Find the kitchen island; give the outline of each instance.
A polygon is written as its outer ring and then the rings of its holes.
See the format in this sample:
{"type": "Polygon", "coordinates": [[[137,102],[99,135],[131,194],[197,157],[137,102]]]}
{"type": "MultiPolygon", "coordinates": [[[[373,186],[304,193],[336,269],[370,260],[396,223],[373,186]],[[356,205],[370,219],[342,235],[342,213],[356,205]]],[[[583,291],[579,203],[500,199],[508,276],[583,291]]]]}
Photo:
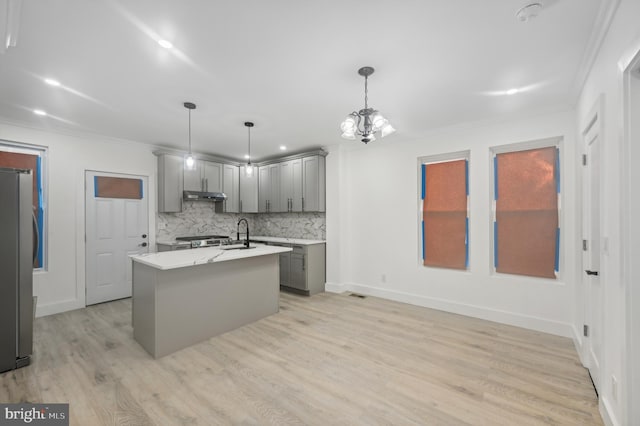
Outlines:
{"type": "Polygon", "coordinates": [[[253,244],[251,249],[229,246],[165,252],[131,256],[133,263],[132,321],[135,340],[154,358],[158,358],[278,312],[279,308],[279,254],[292,250],[291,248],[253,244]]]}

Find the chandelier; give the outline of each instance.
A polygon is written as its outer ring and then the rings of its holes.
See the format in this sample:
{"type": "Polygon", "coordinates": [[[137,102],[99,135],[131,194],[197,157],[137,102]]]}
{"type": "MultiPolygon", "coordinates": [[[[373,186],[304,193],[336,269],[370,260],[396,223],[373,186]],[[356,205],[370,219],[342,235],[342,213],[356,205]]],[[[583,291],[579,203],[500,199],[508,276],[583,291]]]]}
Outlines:
{"type": "Polygon", "coordinates": [[[388,121],[376,110],[368,107],[368,78],[374,71],[373,67],[366,66],[358,69],[358,74],[365,78],[365,107],[357,112],[355,111],[348,115],[342,123],[340,127],[343,132],[341,136],[346,139],[355,140],[356,136],[362,136],[361,142],[367,143],[376,139],[375,135],[378,131],[382,138],[396,131],[388,121]]]}

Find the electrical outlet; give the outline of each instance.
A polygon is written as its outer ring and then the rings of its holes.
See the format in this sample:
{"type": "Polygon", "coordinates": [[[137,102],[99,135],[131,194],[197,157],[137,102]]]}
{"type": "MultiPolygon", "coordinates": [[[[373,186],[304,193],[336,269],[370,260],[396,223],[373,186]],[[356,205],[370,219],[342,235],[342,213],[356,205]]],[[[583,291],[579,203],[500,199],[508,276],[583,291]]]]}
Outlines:
{"type": "Polygon", "coordinates": [[[613,399],[617,401],[618,397],[618,382],[615,376],[612,375],[611,378],[611,390],[613,399]]]}
{"type": "Polygon", "coordinates": [[[386,274],[382,274],[381,277],[381,281],[382,283],[386,283],[386,274]]]}

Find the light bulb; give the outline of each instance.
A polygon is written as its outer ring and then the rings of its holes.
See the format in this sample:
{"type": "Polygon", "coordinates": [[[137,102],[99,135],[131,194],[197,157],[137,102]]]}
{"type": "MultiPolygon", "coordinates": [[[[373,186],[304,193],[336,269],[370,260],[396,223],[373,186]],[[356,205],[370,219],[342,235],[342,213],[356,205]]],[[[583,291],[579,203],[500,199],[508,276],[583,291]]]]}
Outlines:
{"type": "Polygon", "coordinates": [[[195,165],[195,161],[194,157],[190,154],[189,154],[185,161],[185,162],[187,169],[191,170],[193,169],[195,165]]]}
{"type": "Polygon", "coordinates": [[[356,122],[355,118],[351,115],[349,115],[342,123],[340,127],[343,132],[348,133],[354,133],[354,132],[356,128],[356,122]]]}
{"type": "Polygon", "coordinates": [[[253,172],[253,165],[251,163],[247,163],[245,167],[245,172],[247,176],[252,176],[253,172]]]}
{"type": "Polygon", "coordinates": [[[381,114],[375,114],[372,119],[373,131],[377,131],[381,129],[385,124],[386,120],[381,114]]]}
{"type": "Polygon", "coordinates": [[[385,125],[382,127],[381,132],[381,137],[385,138],[384,137],[395,132],[396,130],[392,125],[388,123],[388,120],[385,125]]]}

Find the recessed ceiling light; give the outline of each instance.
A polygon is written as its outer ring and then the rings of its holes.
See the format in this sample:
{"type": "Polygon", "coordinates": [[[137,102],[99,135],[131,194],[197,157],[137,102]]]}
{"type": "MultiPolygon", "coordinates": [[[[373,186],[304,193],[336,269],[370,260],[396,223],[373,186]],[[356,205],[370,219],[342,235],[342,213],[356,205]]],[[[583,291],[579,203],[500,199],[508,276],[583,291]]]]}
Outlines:
{"type": "Polygon", "coordinates": [[[44,110],[36,109],[35,110],[34,108],[33,113],[40,116],[46,116],[47,114],[44,110]]]}
{"type": "Polygon", "coordinates": [[[57,87],[61,86],[61,83],[59,81],[49,78],[45,78],[44,81],[47,84],[52,86],[57,87]]]}
{"type": "Polygon", "coordinates": [[[158,39],[158,44],[162,47],[166,49],[171,49],[173,46],[173,44],[167,40],[161,39],[159,41],[158,39]]]}
{"type": "Polygon", "coordinates": [[[516,88],[513,88],[506,91],[505,92],[506,95],[512,95],[516,94],[520,92],[520,90],[516,88]]]}
{"type": "Polygon", "coordinates": [[[248,155],[249,154],[245,155],[244,156],[245,159],[249,159],[251,157],[248,155]]]}
{"type": "Polygon", "coordinates": [[[278,148],[283,151],[287,149],[287,147],[283,145],[282,145],[278,148]]]}

